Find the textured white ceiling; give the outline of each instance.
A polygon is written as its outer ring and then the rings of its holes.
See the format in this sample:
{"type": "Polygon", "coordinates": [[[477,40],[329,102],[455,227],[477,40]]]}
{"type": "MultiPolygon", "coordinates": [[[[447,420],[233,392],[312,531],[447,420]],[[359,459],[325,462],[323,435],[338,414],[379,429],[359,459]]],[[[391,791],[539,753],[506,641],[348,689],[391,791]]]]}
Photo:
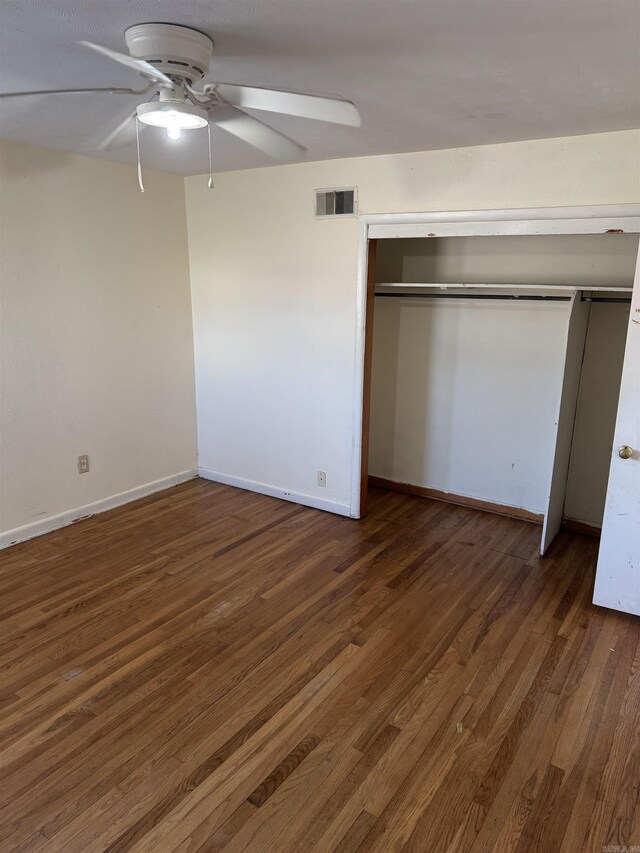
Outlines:
{"type": "MultiPolygon", "coordinates": [[[[140,86],[138,76],[77,44],[83,38],[126,53],[124,30],[135,23],[158,21],[192,26],[210,35],[216,41],[210,79],[284,88],[348,98],[360,108],[363,127],[356,129],[259,112],[253,114],[307,146],[306,160],[443,148],[624,129],[640,126],[640,2],[636,0],[0,0],[0,87],[2,91],[81,86],[140,86]]],[[[0,136],[125,162],[135,162],[134,146],[113,148],[98,156],[94,147],[137,104],[134,98],[105,94],[13,99],[0,105],[0,136]]],[[[147,129],[141,138],[144,165],[185,174],[203,173],[207,168],[206,131],[195,131],[172,143],[161,130],[147,129]]],[[[221,130],[213,129],[215,171],[266,165],[276,162],[221,130]]]]}

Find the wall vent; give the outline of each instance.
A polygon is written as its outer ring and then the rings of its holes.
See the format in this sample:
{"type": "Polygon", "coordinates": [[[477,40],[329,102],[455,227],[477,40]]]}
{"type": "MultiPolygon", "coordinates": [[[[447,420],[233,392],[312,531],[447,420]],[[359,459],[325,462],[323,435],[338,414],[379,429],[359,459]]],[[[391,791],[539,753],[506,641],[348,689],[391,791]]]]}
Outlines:
{"type": "Polygon", "coordinates": [[[316,217],[321,217],[354,216],[357,214],[357,195],[356,188],[333,188],[329,189],[320,189],[315,191],[314,199],[315,203],[314,208],[316,217]]]}

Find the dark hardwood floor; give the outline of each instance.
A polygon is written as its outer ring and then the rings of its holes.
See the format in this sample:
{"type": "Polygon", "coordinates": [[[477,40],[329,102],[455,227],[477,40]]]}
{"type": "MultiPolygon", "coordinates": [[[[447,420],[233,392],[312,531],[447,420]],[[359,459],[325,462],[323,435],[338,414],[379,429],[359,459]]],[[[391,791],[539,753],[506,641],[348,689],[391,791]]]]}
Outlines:
{"type": "Polygon", "coordinates": [[[602,853],[603,846],[640,846],[640,620],[590,605],[597,539],[563,531],[544,560],[537,558],[539,526],[398,493],[372,489],[369,516],[361,523],[196,479],[167,491],[4,551],[0,555],[1,660],[0,851],[55,851],[181,851],[358,851],[602,853]]]}

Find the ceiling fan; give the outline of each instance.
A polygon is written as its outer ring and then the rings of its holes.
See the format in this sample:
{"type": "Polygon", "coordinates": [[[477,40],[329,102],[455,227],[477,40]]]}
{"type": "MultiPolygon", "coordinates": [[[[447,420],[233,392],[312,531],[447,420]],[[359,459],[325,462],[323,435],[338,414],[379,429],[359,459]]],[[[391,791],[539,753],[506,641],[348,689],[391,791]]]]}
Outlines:
{"type": "Polygon", "coordinates": [[[150,99],[143,102],[99,144],[98,150],[104,150],[124,137],[135,128],[139,154],[138,127],[149,126],[164,128],[171,140],[179,139],[183,131],[209,127],[211,122],[278,160],[286,161],[298,158],[306,148],[245,112],[245,108],[285,114],[356,127],[360,125],[360,116],[355,106],[349,101],[273,89],[224,83],[204,83],[199,89],[197,85],[208,72],[213,50],[213,41],[202,32],[183,26],[161,23],[145,23],[126,29],[125,36],[129,56],[84,40],[81,44],[138,72],[149,82],[143,89],[106,87],[65,89],[42,91],[3,93],[0,98],[12,98],[36,95],[107,93],[133,95],[152,95],[150,99]]]}

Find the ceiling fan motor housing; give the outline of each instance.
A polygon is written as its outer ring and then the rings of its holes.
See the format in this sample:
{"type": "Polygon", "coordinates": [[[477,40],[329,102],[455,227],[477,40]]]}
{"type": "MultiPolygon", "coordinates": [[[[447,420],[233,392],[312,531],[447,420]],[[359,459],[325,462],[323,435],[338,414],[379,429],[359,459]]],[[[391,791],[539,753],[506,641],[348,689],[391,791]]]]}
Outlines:
{"type": "Polygon", "coordinates": [[[177,25],[156,23],[134,25],[126,30],[125,37],[130,54],[133,58],[145,60],[170,77],[185,80],[192,84],[201,79],[208,71],[213,49],[213,43],[209,37],[193,29],[177,25]]]}

